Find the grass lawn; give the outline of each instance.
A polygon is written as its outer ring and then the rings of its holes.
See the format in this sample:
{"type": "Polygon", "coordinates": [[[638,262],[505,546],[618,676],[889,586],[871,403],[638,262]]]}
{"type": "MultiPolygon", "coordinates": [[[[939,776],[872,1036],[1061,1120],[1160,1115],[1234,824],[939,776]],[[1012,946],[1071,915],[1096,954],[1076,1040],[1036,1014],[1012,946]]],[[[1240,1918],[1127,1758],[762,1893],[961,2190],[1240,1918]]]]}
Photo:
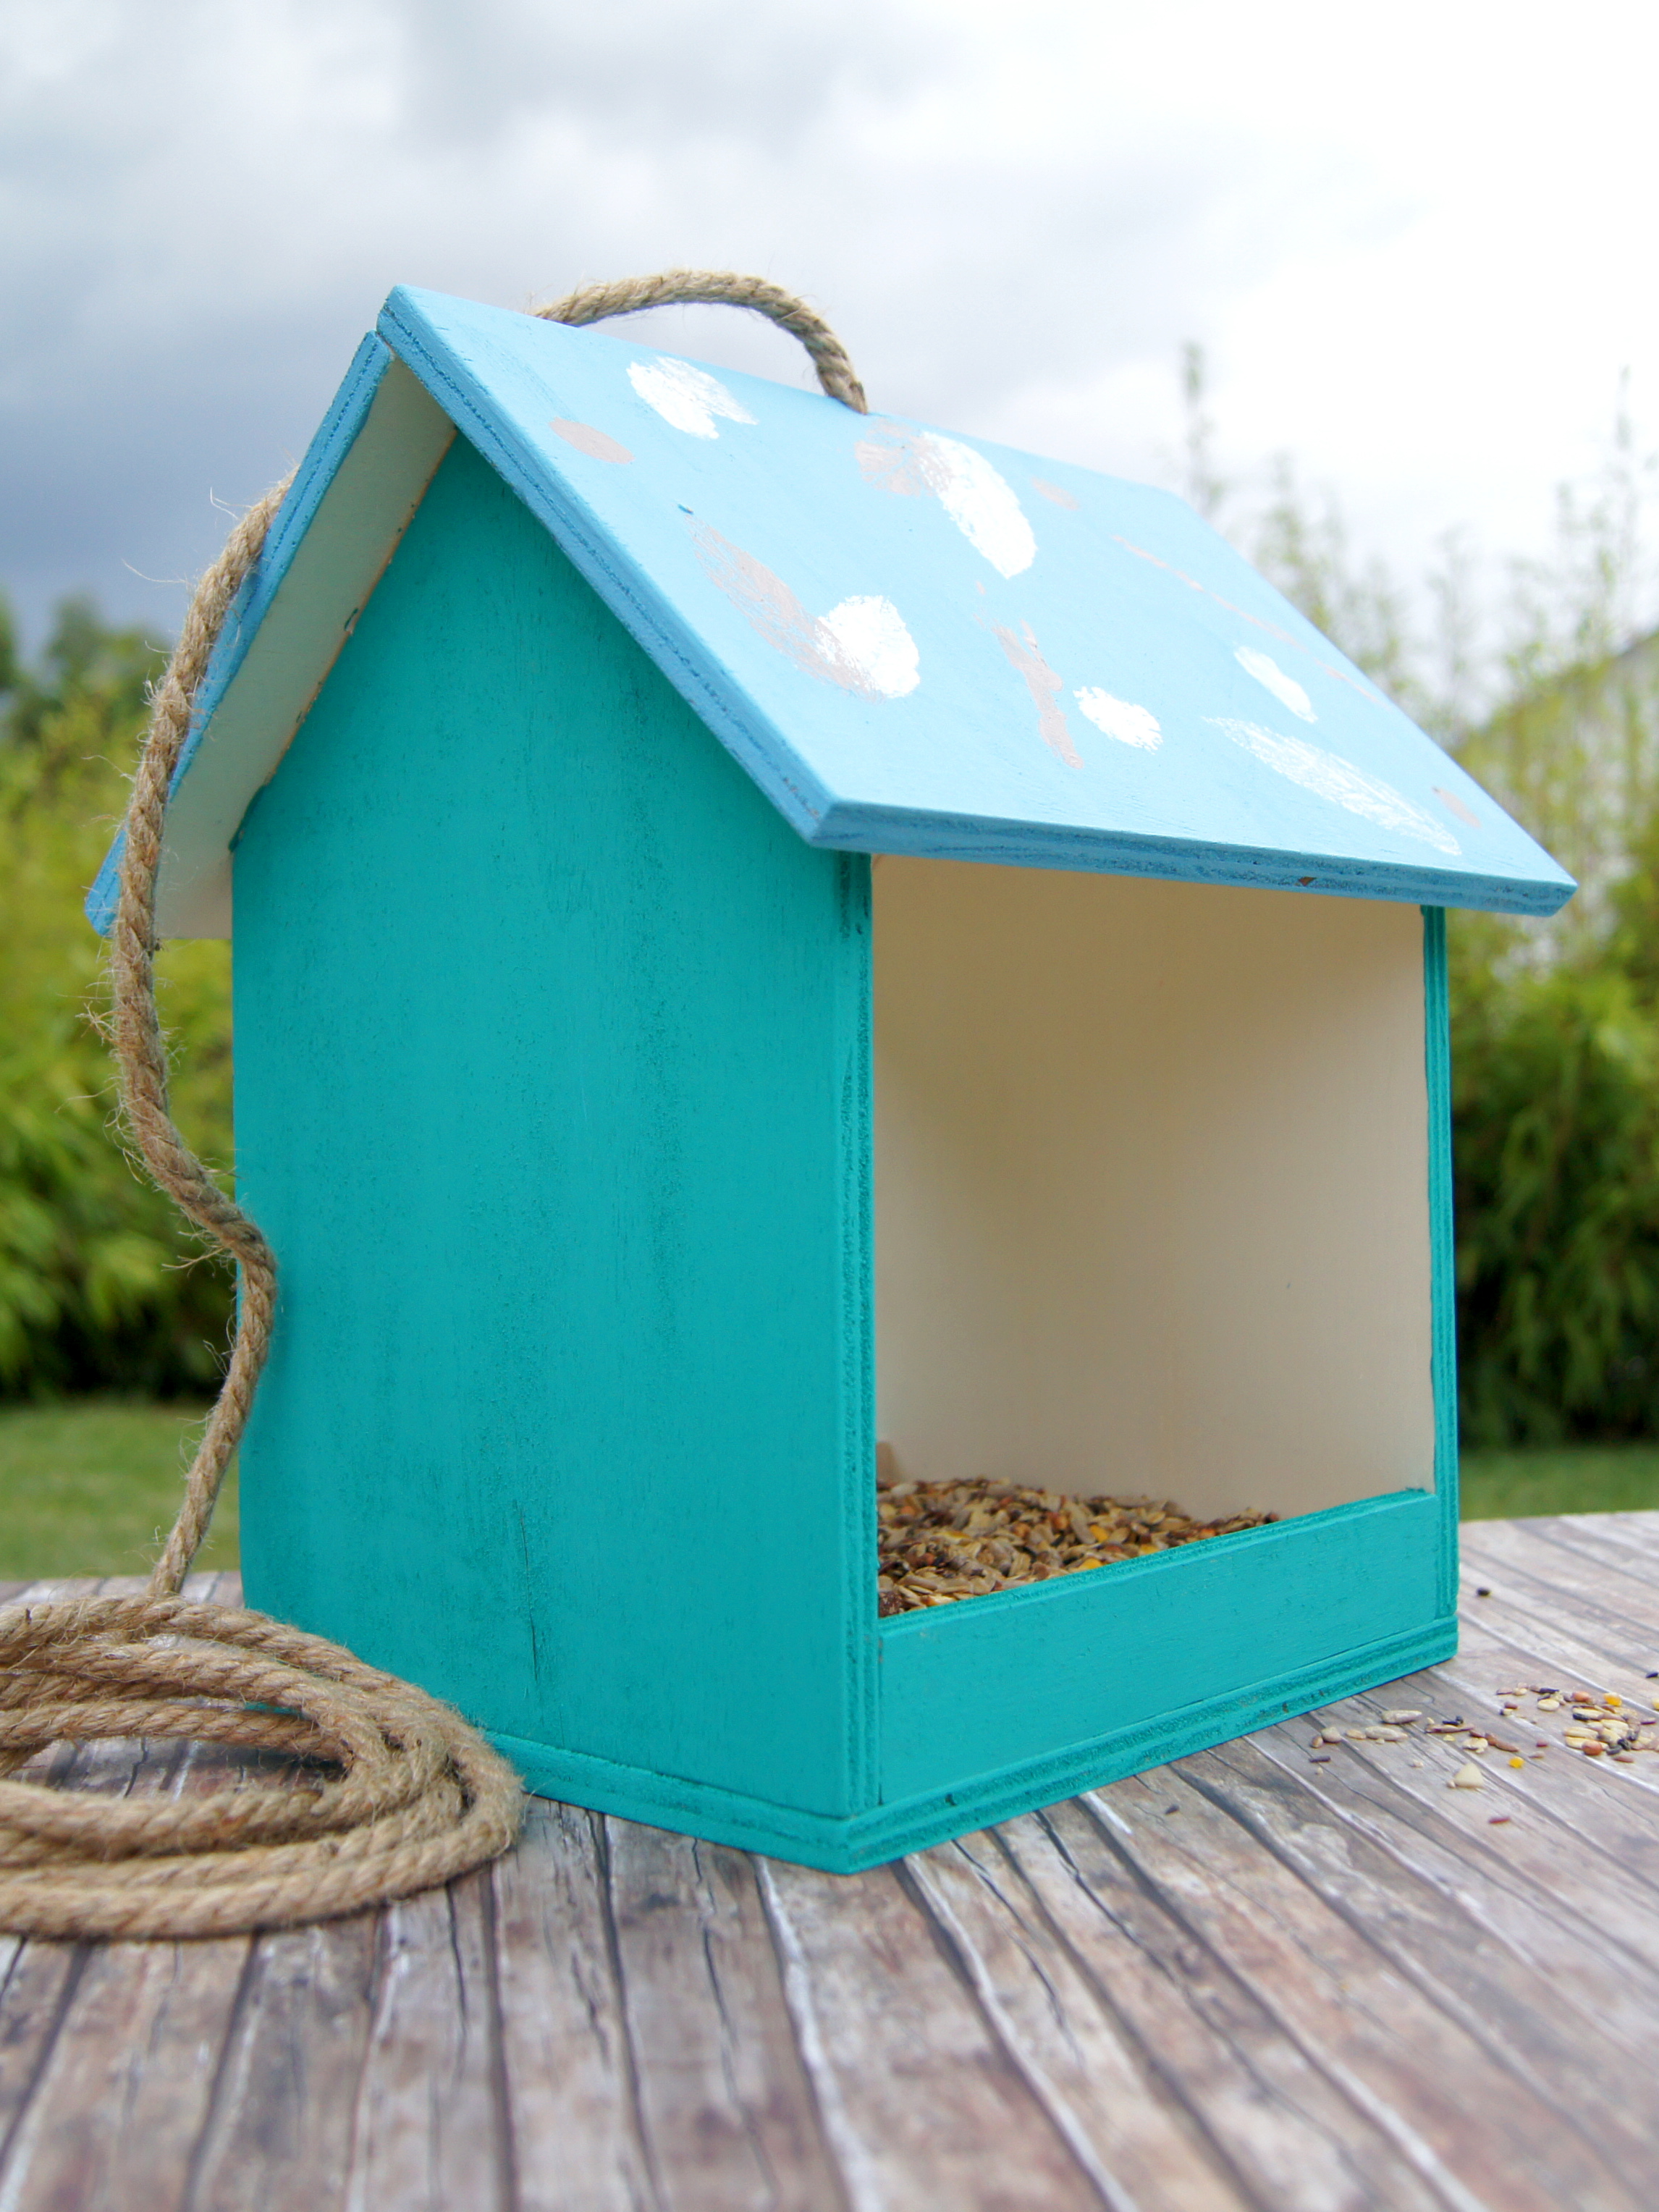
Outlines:
{"type": "Polygon", "coordinates": [[[1462,1459],[1462,1511],[1464,1519],[1474,1520],[1586,1512],[1659,1510],[1659,1445],[1646,1443],[1466,1453],[1462,1459]]]}
{"type": "MultiPolygon", "coordinates": [[[[206,1410],[203,1407],[88,1399],[43,1406],[0,1407],[0,1579],[147,1572],[177,1510],[186,1453],[206,1410]]],[[[1462,1474],[1463,1517],[1482,1519],[1621,1510],[1659,1510],[1659,1444],[1466,1454],[1462,1474]]],[[[233,1568],[238,1562],[236,1486],[233,1469],[198,1564],[206,1568],[233,1568]]]]}
{"type": "MultiPolygon", "coordinates": [[[[181,1499],[187,1442],[193,1445],[207,1408],[201,1406],[88,1399],[40,1406],[0,1406],[0,1579],[145,1573],[152,1565],[181,1499]]],[[[232,1468],[198,1565],[211,1569],[234,1568],[238,1560],[235,1474],[232,1468]]]]}

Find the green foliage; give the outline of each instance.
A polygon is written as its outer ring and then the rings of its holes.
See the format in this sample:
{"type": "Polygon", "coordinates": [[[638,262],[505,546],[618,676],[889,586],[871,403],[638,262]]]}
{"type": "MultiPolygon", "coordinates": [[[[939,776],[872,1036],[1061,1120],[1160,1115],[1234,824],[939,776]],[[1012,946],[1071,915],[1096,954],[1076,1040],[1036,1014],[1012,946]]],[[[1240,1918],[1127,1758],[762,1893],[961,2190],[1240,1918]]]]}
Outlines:
{"type": "MultiPolygon", "coordinates": [[[[115,1134],[113,1079],[96,1012],[104,996],[101,949],[82,914],[82,900],[118,818],[144,714],[146,686],[164,657],[137,632],[107,629],[87,601],[68,602],[34,667],[20,664],[9,619],[0,628],[0,1395],[101,1389],[198,1394],[215,1384],[231,1304],[229,1275],[204,1253],[172,1206],[128,1161],[115,1134]]],[[[169,946],[161,959],[164,1016],[179,1049],[177,1109],[185,1129],[212,1162],[230,1158],[228,962],[222,945],[169,946]]]]}
{"type": "Polygon", "coordinates": [[[1505,975],[1479,929],[1455,931],[1453,1054],[1461,1394],[1464,1434],[1483,1446],[1659,1436],[1659,1024],[1652,1000],[1614,958],[1598,953],[1578,963],[1505,975]]]}

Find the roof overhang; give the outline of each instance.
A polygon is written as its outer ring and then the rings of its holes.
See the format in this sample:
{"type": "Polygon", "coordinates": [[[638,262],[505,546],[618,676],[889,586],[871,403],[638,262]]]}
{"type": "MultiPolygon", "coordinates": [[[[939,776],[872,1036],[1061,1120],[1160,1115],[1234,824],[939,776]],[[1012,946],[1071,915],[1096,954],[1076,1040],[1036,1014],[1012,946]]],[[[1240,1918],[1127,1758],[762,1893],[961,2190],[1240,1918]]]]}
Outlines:
{"type": "MultiPolygon", "coordinates": [[[[817,394],[678,362],[607,335],[399,289],[362,348],[302,464],[216,651],[170,804],[157,906],[163,936],[228,935],[233,846],[249,804],[276,769],[459,428],[522,499],[603,599],[798,832],[814,845],[1547,914],[1571,895],[1572,880],[1447,756],[1194,514],[1170,495],[885,417],[860,417],[817,394]]],[[[99,927],[112,919],[117,848],[88,901],[99,927]]]]}

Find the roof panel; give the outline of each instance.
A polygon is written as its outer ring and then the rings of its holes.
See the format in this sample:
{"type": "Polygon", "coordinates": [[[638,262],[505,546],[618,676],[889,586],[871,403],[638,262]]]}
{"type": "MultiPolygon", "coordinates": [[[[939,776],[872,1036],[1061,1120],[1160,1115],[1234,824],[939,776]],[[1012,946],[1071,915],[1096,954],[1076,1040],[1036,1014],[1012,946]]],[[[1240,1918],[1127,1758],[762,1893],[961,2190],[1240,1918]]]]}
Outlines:
{"type": "Polygon", "coordinates": [[[1545,913],[1563,902],[1571,881],[1469,778],[1202,520],[1172,495],[887,416],[860,416],[821,395],[685,362],[613,336],[403,289],[388,301],[380,332],[540,515],[600,592],[808,839],[826,845],[1261,883],[1545,913]]]}
{"type": "MultiPolygon", "coordinates": [[[[803,836],[816,844],[1548,913],[1571,895],[1571,881],[1495,803],[1203,521],[1173,495],[888,416],[860,416],[822,395],[688,362],[613,336],[400,287],[380,317],[380,337],[538,516],[599,593],[803,836]]],[[[221,697],[247,686],[258,667],[247,643],[283,575],[301,576],[304,536],[324,492],[337,506],[353,471],[344,430],[318,443],[272,534],[271,580],[252,580],[238,635],[215,667],[221,697]]],[[[361,355],[334,415],[361,418],[368,360],[361,355]]],[[[218,854],[179,853],[179,870],[222,866],[224,838],[218,854]]],[[[215,711],[204,736],[232,738],[237,716],[215,711]]]]}

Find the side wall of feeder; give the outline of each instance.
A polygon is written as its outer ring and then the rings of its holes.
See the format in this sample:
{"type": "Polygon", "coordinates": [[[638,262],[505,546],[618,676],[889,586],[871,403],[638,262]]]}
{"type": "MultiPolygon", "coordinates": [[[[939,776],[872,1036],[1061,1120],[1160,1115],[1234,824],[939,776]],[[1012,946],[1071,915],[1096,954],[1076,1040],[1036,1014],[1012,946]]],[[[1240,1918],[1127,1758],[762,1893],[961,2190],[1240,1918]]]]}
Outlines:
{"type": "Polygon", "coordinates": [[[871,1387],[868,861],[806,847],[709,734],[475,450],[458,440],[287,757],[242,824],[234,873],[238,1160],[243,1200],[272,1239],[283,1271],[276,1345],[241,1460],[247,1598],[419,1680],[502,1737],[617,1776],[675,1777],[832,1820],[875,1802],[875,1651],[871,1387]]]}

